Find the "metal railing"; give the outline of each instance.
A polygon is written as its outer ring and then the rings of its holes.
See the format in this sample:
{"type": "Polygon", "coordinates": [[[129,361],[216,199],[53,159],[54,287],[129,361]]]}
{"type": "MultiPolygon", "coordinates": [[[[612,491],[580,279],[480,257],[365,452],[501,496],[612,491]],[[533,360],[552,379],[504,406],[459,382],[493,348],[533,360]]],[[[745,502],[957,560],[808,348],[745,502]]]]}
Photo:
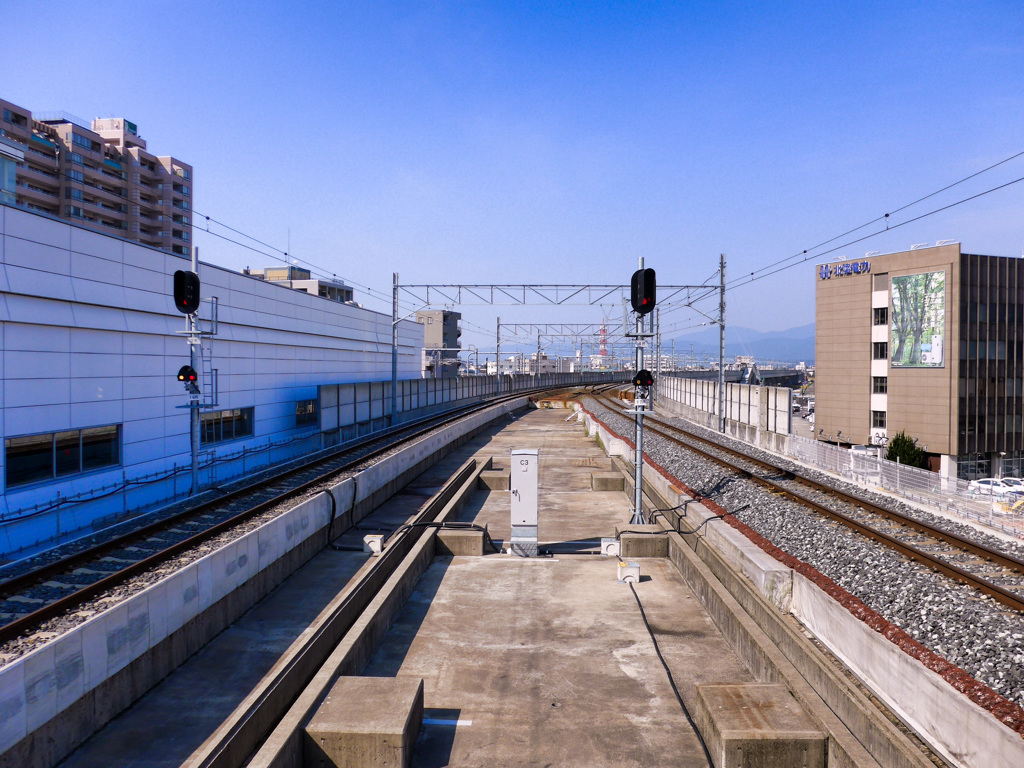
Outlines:
{"type": "Polygon", "coordinates": [[[968,481],[944,476],[921,468],[911,467],[862,452],[837,447],[823,442],[790,435],[786,452],[788,456],[812,467],[838,475],[842,479],[870,490],[879,490],[900,496],[908,501],[926,506],[965,519],[970,519],[1024,540],[1024,513],[1013,509],[1014,500],[1003,501],[994,495],[971,492],[968,481]]]}

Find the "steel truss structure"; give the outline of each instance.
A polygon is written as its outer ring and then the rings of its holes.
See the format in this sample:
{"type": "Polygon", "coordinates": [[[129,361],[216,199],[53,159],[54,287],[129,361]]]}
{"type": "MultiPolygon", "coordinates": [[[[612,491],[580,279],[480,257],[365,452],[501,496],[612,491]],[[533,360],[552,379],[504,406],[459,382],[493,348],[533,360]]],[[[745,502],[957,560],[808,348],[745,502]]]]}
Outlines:
{"type": "MultiPolygon", "coordinates": [[[[399,273],[393,273],[392,360],[392,419],[397,407],[398,334],[398,323],[406,317],[399,316],[399,299],[402,291],[424,309],[436,304],[449,306],[518,305],[581,306],[596,305],[614,295],[621,302],[628,298],[631,287],[626,285],[572,284],[399,284],[399,273]]],[[[721,346],[724,347],[725,284],[724,254],[721,261],[719,285],[657,285],[659,306],[692,306],[715,291],[720,294],[719,316],[710,320],[721,325],[721,346]]],[[[500,318],[498,319],[497,350],[500,361],[500,318]]],[[[720,348],[720,362],[724,364],[724,351],[720,348]]],[[[720,414],[720,431],[724,430],[724,421],[720,414]]],[[[720,378],[725,374],[720,364],[720,378]]],[[[500,388],[500,375],[496,379],[500,388]]]]}

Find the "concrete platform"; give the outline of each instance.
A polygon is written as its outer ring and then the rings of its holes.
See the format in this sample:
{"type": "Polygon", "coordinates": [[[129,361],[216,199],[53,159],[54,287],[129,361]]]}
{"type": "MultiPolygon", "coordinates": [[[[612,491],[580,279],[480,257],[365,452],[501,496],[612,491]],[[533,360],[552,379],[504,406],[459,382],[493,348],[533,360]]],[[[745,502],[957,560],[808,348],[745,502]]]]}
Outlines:
{"type": "MultiPolygon", "coordinates": [[[[576,425],[565,424],[558,411],[533,411],[488,440],[477,452],[501,460],[512,447],[540,449],[539,501],[541,546],[570,545],[554,556],[527,559],[499,556],[438,558],[427,572],[362,674],[424,679],[424,725],[414,751],[412,766],[540,765],[589,766],[705,765],[704,754],[674,695],[629,587],[616,582],[617,558],[571,553],[591,551],[582,544],[611,534],[629,519],[629,501],[624,493],[591,492],[589,464],[604,461],[599,447],[576,425]]],[[[696,684],[754,682],[668,559],[646,559],[637,591],[685,702],[693,713],[697,705],[696,684]]],[[[479,492],[459,519],[488,525],[494,537],[509,535],[508,492],[479,492]]]]}
{"type": "MultiPolygon", "coordinates": [[[[540,410],[495,425],[452,453],[339,540],[351,551],[324,551],[124,714],[67,758],[63,765],[111,768],[180,766],[248,695],[263,675],[271,672],[280,653],[299,639],[308,625],[369,560],[361,551],[363,535],[392,530],[403,522],[471,455],[490,456],[507,468],[510,448],[539,449],[540,540],[558,556],[527,559],[498,555],[437,558],[428,569],[362,675],[424,679],[424,722],[412,757],[413,766],[544,765],[614,766],[703,765],[704,755],[672,692],[629,587],[616,583],[617,559],[597,556],[600,540],[629,521],[629,500],[624,493],[591,491],[591,473],[611,470],[611,462],[576,422],[565,423],[563,410],[540,410]]],[[[696,684],[754,682],[670,561],[653,557],[644,561],[637,592],[688,708],[697,711],[696,684]]],[[[459,519],[487,526],[496,541],[510,536],[508,491],[477,490],[459,519]]]]}

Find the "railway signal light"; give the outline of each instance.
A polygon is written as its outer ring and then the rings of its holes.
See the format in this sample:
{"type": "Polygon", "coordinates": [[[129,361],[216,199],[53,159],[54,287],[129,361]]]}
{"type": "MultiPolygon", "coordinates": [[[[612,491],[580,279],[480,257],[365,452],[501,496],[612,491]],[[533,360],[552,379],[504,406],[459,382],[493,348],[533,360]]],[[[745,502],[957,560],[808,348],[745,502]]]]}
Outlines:
{"type": "Polygon", "coordinates": [[[649,370],[642,369],[632,378],[632,385],[640,387],[649,387],[653,385],[653,376],[649,370]]]}
{"type": "Polygon", "coordinates": [[[190,315],[198,312],[200,300],[200,282],[199,277],[195,272],[179,270],[174,273],[173,289],[175,306],[180,312],[190,315]]]}
{"type": "Polygon", "coordinates": [[[631,304],[634,311],[641,315],[645,315],[654,309],[656,301],[656,278],[654,269],[647,268],[637,270],[633,275],[631,281],[631,304]]]}
{"type": "Polygon", "coordinates": [[[184,365],[178,370],[177,379],[185,384],[186,390],[193,394],[198,394],[200,390],[197,385],[198,377],[194,368],[189,365],[184,365]]]}

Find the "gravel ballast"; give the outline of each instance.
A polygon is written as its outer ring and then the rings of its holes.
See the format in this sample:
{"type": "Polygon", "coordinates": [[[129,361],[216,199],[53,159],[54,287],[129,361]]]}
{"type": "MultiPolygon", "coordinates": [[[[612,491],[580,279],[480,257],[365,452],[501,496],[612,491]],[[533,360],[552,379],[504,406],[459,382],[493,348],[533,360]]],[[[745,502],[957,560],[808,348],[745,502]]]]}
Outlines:
{"type": "MultiPolygon", "coordinates": [[[[1024,615],[897,553],[772,493],[751,481],[730,474],[721,467],[648,431],[644,436],[645,454],[681,481],[729,511],[749,504],[735,518],[788,554],[814,568],[925,647],[960,668],[1013,703],[1024,707],[1024,615]]],[[[879,505],[912,516],[1024,558],[1023,546],[981,533],[974,528],[938,517],[880,494],[869,493],[831,477],[686,422],[659,414],[659,418],[754,456],[865,497],[879,505]]],[[[631,438],[635,422],[589,398],[584,406],[621,435],[631,438]]]]}

